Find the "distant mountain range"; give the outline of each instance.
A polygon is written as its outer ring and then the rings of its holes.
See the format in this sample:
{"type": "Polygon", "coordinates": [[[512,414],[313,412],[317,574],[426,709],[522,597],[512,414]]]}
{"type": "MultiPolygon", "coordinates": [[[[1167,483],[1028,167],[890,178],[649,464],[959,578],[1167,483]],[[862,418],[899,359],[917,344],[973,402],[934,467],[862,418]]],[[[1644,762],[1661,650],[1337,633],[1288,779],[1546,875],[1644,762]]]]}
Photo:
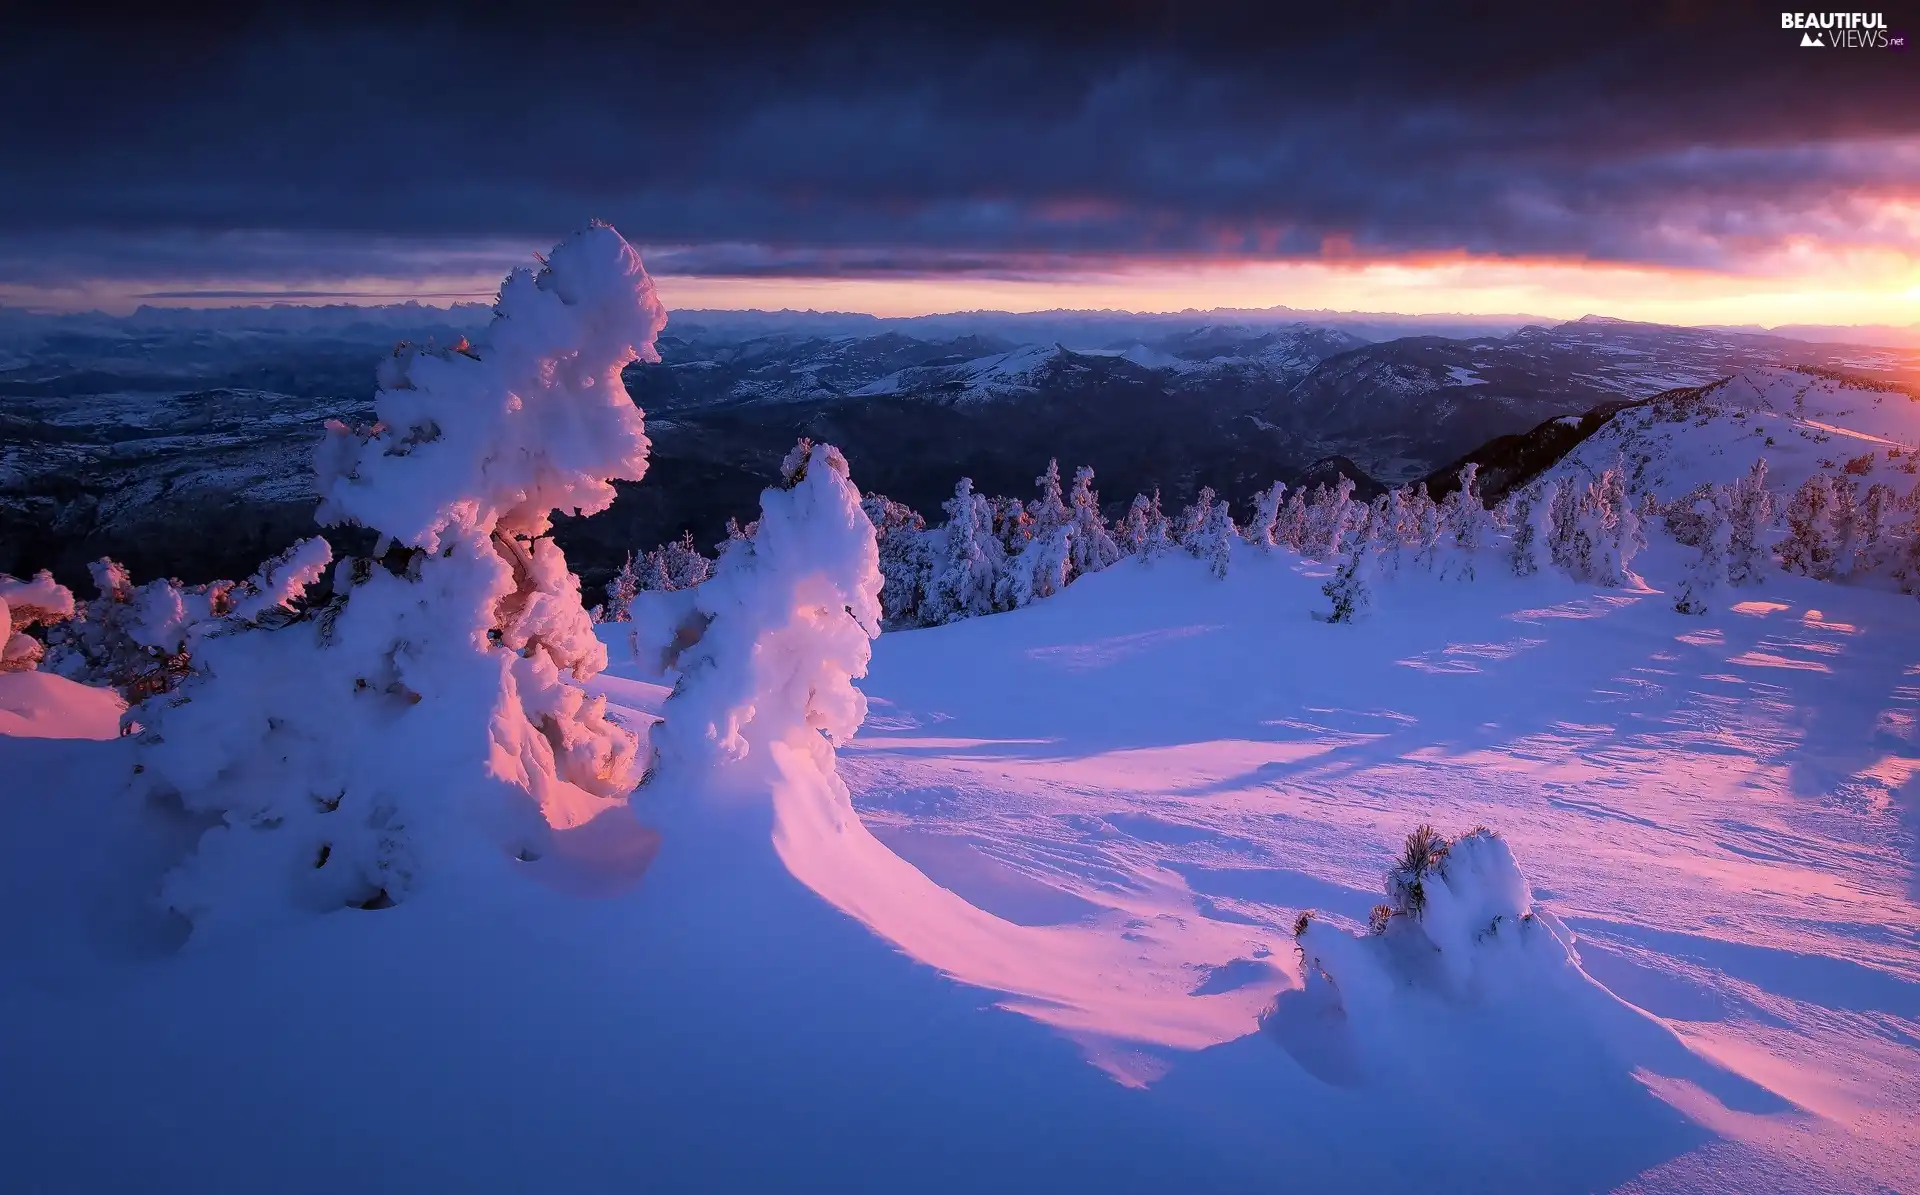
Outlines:
{"type": "MultiPolygon", "coordinates": [[[[1367,488],[1417,479],[1499,436],[1758,366],[1805,363],[1903,383],[1920,378],[1920,352],[1600,319],[1376,339],[1377,323],[1280,320],[1259,312],[1240,320],[1113,313],[984,314],[895,320],[793,313],[679,313],[660,340],[661,363],[633,367],[627,380],[656,444],[650,474],[602,517],[564,524],[558,533],[589,585],[605,578],[626,553],[691,530],[703,544],[719,539],[727,516],[748,516],[780,456],[801,434],[840,445],[860,482],[940,519],[939,504],[964,474],[983,491],[1027,495],[1049,457],[1092,466],[1110,506],[1157,486],[1170,506],[1186,502],[1204,484],[1241,503],[1264,484],[1349,473],[1367,488]]],[[[309,454],[325,418],[370,418],[373,362],[399,339],[448,344],[483,327],[485,307],[285,308],[199,320],[157,309],[125,317],[29,317],[0,311],[0,571],[53,567],[66,582],[84,581],[86,560],[112,553],[144,576],[166,571],[190,580],[248,572],[261,556],[312,530],[309,454]]]]}

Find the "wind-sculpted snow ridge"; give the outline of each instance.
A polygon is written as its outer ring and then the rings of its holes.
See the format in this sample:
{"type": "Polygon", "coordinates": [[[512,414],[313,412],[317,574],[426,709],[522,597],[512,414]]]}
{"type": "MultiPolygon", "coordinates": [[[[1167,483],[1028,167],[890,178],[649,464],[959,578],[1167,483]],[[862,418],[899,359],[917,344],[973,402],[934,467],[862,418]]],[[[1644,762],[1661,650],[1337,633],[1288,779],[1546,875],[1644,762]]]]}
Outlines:
{"type": "MultiPolygon", "coordinates": [[[[493,323],[480,343],[433,351],[403,346],[379,371],[378,424],[356,431],[335,423],[317,453],[322,522],[362,524],[382,532],[377,558],[346,559],[334,570],[332,598],[274,631],[223,633],[288,603],[317,578],[326,557],[299,550],[232,595],[215,633],[183,635],[163,648],[190,654],[192,673],[175,694],[140,705],[140,785],[217,822],[164,884],[163,899],[202,930],[223,924],[272,919],[288,910],[385,907],[456,874],[543,856],[553,829],[577,826],[610,808],[638,782],[642,745],[633,731],[608,718],[606,699],[581,689],[607,662],[561,551],[546,534],[555,509],[592,514],[612,503],[612,480],[641,478],[649,442],[620,378],[628,362],[649,358],[665,316],[637,254],[611,227],[598,223],[557,246],[539,272],[516,270],[502,286],[493,323]]],[[[144,611],[141,627],[193,623],[144,611]]]]}
{"type": "MultiPolygon", "coordinates": [[[[697,587],[690,622],[699,637],[677,654],[678,679],[651,737],[657,755],[638,810],[662,835],[661,856],[647,883],[683,902],[715,876],[743,890],[792,889],[794,881],[907,954],[964,983],[1000,993],[1004,1004],[1071,1033],[1105,1069],[1136,1085],[1153,1076],[1128,1049],[1145,1045],[1191,1051],[1243,1036],[1260,1003],[1257,994],[1241,991],[1191,997],[1184,964],[1167,955],[1143,959],[1140,948],[1107,932],[1023,926],[1007,921],[942,888],[873,836],[856,814],[835,759],[867,715],[866,698],[851,682],[866,674],[873,639],[879,635],[881,577],[874,529],[837,449],[803,442],[785,462],[782,484],[765,491],[754,533],[727,545],[709,582],[697,587]]],[[[1223,962],[1232,952],[1225,943],[1214,943],[1223,962]]]]}

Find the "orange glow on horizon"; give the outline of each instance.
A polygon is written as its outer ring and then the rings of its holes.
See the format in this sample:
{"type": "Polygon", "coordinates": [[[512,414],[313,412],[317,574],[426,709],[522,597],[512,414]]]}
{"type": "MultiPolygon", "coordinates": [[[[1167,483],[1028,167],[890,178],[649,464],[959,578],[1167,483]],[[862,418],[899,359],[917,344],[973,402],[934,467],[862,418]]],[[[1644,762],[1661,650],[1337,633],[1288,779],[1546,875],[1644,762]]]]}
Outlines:
{"type": "MultiPolygon", "coordinates": [[[[1538,257],[1506,258],[1452,252],[1274,261],[1183,257],[1053,259],[1029,276],[965,274],[894,277],[752,277],[661,274],[656,278],[669,309],[807,309],[905,316],[984,310],[1019,312],[1071,309],[1147,312],[1288,307],[1311,311],[1530,316],[1562,320],[1592,314],[1676,324],[1909,324],[1920,322],[1920,256],[1878,246],[1824,244],[1809,238],[1778,244],[1740,273],[1538,257]]],[[[43,310],[131,311],[135,306],[239,306],[281,302],[305,304],[490,301],[499,276],[460,275],[226,283],[247,296],[144,298],[145,292],[190,289],[170,281],[85,281],[53,290],[0,283],[0,304],[43,310]]],[[[222,283],[202,280],[190,290],[218,292],[222,283]]]]}

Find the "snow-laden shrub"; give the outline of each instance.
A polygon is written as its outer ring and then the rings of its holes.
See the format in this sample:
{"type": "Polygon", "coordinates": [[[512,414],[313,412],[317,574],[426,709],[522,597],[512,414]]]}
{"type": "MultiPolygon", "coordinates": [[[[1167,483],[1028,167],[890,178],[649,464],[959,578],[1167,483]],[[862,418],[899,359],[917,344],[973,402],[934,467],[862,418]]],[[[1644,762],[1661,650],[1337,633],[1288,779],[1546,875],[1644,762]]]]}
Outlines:
{"type": "Polygon", "coordinates": [[[1535,906],[1530,886],[1502,835],[1483,826],[1449,839],[1425,823],[1408,836],[1402,853],[1385,875],[1386,901],[1374,910],[1367,932],[1356,937],[1307,914],[1297,921],[1295,939],[1306,973],[1337,989],[1370,982],[1381,986],[1409,982],[1461,998],[1504,987],[1527,972],[1566,972],[1575,961],[1571,935],[1552,914],[1535,906]]]}
{"type": "Polygon", "coordinates": [[[85,684],[111,686],[134,704],[177,688],[191,673],[192,652],[201,638],[255,627],[283,625],[309,587],[321,580],[331,559],[331,548],[323,538],[303,539],[265,562],[254,575],[241,582],[222,580],[192,587],[166,577],[135,586],[124,567],[106,557],[89,567],[98,595],[78,605],[74,617],[49,633],[48,669],[85,684]]]}
{"type": "Polygon", "coordinates": [[[700,639],[681,655],[681,675],[653,733],[655,756],[650,775],[744,758],[752,739],[796,741],[839,745],[851,737],[866,715],[866,700],[851,680],[865,675],[873,640],[880,632],[882,579],[874,530],[837,448],[803,442],[783,462],[781,485],[764,491],[755,535],[726,545],[711,579],[697,590],[696,606],[706,621],[700,639]]]}
{"type": "Polygon", "coordinates": [[[50,627],[71,618],[76,611],[72,592],[55,582],[50,572],[42,569],[33,579],[23,581],[0,572],[0,671],[31,671],[41,662],[45,649],[41,642],[25,632],[31,626],[50,627]]]}
{"type": "MultiPolygon", "coordinates": [[[[614,500],[613,480],[644,475],[649,441],[620,373],[634,359],[658,359],[652,344],[666,317],[638,256],[612,228],[598,223],[557,246],[538,273],[519,269],[504,282],[487,335],[474,347],[440,353],[404,347],[380,367],[376,425],[356,432],[334,423],[316,454],[322,521],[364,525],[382,532],[376,559],[351,558],[336,566],[332,599],[278,629],[201,635],[191,646],[192,673],[174,694],[138,706],[140,784],[218,822],[163,886],[163,900],[203,929],[296,908],[378,907],[403,900],[441,876],[539,856],[551,828],[586,821],[638,781],[641,744],[578,686],[607,662],[560,549],[547,535],[555,509],[597,514],[614,500]]],[[[297,579],[284,571],[255,596],[232,596],[234,614],[267,602],[297,579]]]]}
{"type": "Polygon", "coordinates": [[[596,621],[628,621],[630,604],[638,593],[661,591],[670,592],[690,588],[704,582],[711,573],[712,560],[700,553],[689,530],[679,540],[671,541],[637,557],[629,552],[622,567],[607,584],[604,604],[596,610],[596,621]]]}

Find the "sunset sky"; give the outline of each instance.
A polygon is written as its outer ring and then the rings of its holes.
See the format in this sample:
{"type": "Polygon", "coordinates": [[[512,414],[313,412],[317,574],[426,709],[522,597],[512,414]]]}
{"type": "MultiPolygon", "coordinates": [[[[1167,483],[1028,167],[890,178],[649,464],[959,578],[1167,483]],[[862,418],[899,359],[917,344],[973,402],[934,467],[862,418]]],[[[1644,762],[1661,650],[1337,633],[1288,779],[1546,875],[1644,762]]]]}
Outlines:
{"type": "MultiPolygon", "coordinates": [[[[170,304],[486,299],[503,271],[589,217],[608,218],[641,247],[674,307],[804,307],[906,314],[963,309],[1289,307],[1384,311],[1613,315],[1684,323],[1920,322],[1920,56],[1904,49],[1803,49],[1774,10],[1692,3],[1593,6],[1587,15],[1485,3],[1471,20],[1416,4],[1373,5],[1365,18],[1268,4],[982,2],[949,15],[903,17],[880,6],[715,5],[661,19],[635,4],[617,16],[556,2],[539,22],[460,19],[451,8],[385,6],[297,20],[208,7],[178,21],[151,9],[74,25],[42,13],[0,88],[12,120],[0,121],[0,303],[55,309],[170,304]]],[[[1891,31],[1920,26],[1918,10],[1884,14],[1891,31]]]]}

